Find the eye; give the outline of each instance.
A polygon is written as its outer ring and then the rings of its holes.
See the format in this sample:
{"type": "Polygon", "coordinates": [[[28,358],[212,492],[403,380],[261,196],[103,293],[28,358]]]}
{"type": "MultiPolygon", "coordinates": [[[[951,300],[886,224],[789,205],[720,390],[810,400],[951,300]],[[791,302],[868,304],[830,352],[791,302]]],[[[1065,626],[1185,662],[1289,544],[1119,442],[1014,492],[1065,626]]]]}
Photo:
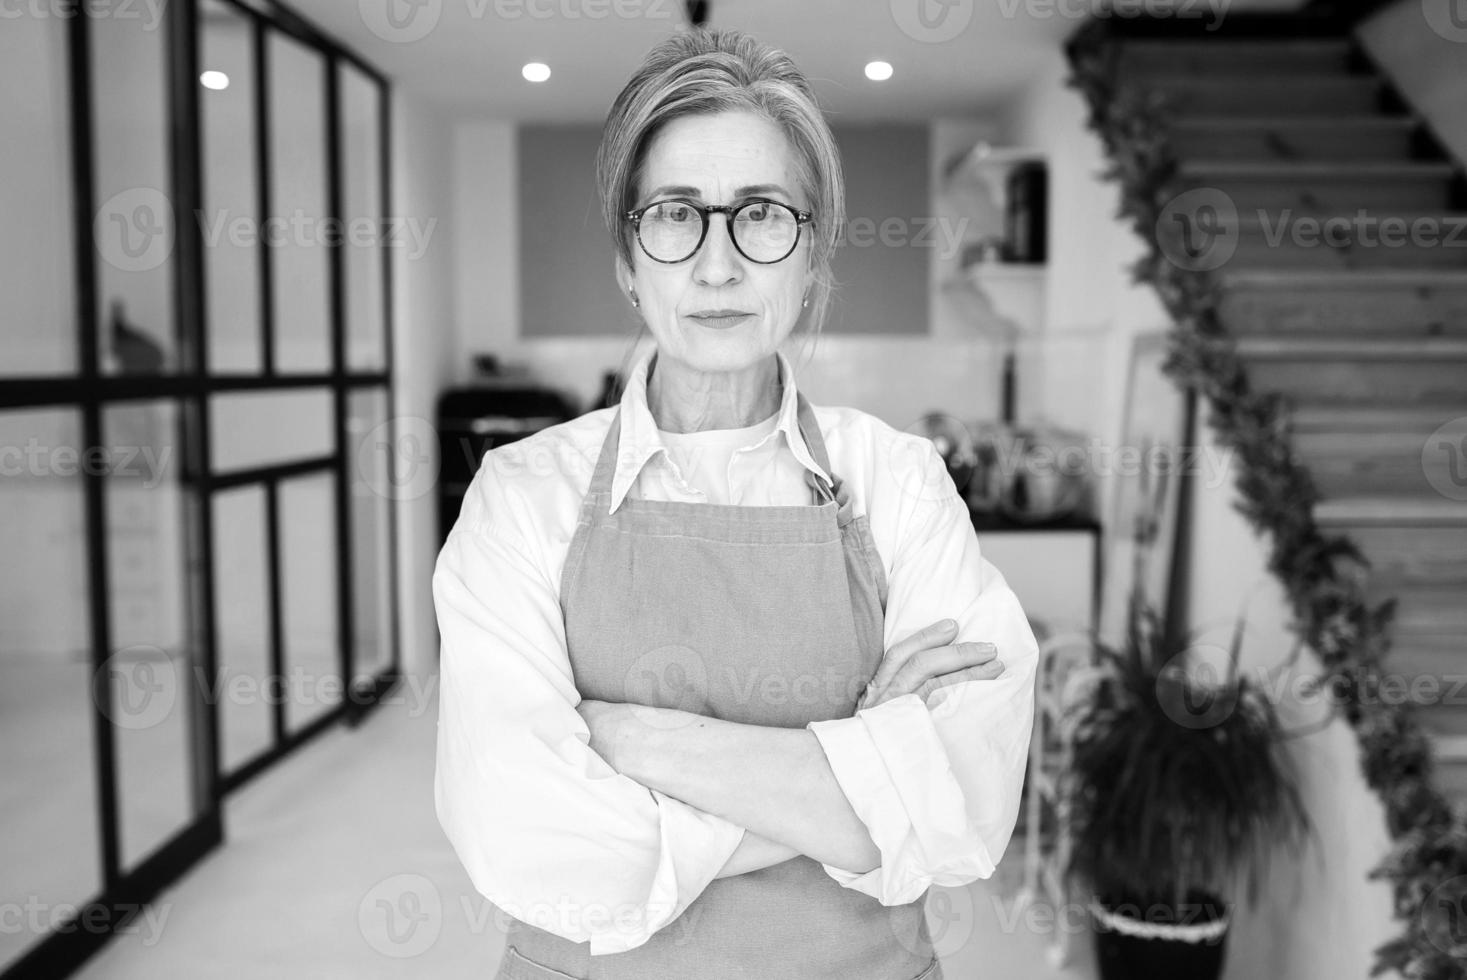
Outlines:
{"type": "Polygon", "coordinates": [[[756,202],[745,207],[740,213],[740,218],[746,221],[755,222],[762,222],[770,218],[771,206],[768,202],[756,202]]]}
{"type": "Polygon", "coordinates": [[[681,223],[698,222],[697,212],[688,204],[681,202],[668,202],[657,205],[654,211],[654,216],[659,220],[675,223],[681,223]]]}

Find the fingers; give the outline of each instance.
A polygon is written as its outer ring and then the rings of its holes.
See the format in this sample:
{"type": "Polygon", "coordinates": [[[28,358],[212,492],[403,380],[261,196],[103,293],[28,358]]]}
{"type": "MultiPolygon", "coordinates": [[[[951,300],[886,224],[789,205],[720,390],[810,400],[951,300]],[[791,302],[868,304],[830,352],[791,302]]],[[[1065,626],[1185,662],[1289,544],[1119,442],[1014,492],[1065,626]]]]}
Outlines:
{"type": "Polygon", "coordinates": [[[911,655],[883,685],[874,679],[857,702],[857,710],[873,706],[904,694],[918,692],[927,681],[946,675],[954,675],[966,670],[973,670],[972,678],[995,678],[1002,670],[995,645],[987,642],[965,642],[919,650],[911,655]]]}
{"type": "Polygon", "coordinates": [[[930,678],[921,685],[917,692],[924,700],[936,690],[962,682],[973,680],[992,680],[1002,675],[1005,668],[1001,661],[995,659],[986,663],[930,678]]]}
{"type": "Polygon", "coordinates": [[[964,642],[920,651],[907,660],[898,670],[888,686],[894,690],[903,692],[916,690],[926,681],[939,676],[990,662],[998,657],[995,644],[987,642],[964,642]]]}
{"type": "Polygon", "coordinates": [[[874,691],[885,687],[898,670],[918,651],[932,647],[949,643],[956,634],[956,622],[949,619],[934,623],[894,644],[886,651],[870,684],[870,689],[874,691]]]}

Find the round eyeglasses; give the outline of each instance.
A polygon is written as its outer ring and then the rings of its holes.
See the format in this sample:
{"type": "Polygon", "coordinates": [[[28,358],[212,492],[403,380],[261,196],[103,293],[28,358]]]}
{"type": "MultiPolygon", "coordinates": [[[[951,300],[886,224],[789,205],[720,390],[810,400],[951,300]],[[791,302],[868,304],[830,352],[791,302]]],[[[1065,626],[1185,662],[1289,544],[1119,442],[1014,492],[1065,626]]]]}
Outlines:
{"type": "Polygon", "coordinates": [[[691,258],[703,244],[708,230],[710,213],[728,214],[727,228],[734,246],[743,257],[758,264],[772,264],[787,258],[798,244],[801,227],[812,220],[811,212],[793,208],[776,201],[758,198],[736,205],[703,206],[684,200],[661,201],[625,213],[626,219],[634,223],[639,244],[647,256],[660,263],[675,264],[691,258]]]}

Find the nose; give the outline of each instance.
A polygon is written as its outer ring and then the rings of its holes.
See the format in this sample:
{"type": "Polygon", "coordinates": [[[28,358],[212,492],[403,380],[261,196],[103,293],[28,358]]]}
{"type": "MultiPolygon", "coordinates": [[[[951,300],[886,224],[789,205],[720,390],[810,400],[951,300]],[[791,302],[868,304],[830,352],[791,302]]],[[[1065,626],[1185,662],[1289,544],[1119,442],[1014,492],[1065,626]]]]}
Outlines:
{"type": "Polygon", "coordinates": [[[710,225],[704,243],[696,255],[693,270],[695,281],[702,285],[718,286],[739,282],[743,271],[739,255],[734,246],[731,235],[731,215],[724,213],[709,214],[710,225]]]}

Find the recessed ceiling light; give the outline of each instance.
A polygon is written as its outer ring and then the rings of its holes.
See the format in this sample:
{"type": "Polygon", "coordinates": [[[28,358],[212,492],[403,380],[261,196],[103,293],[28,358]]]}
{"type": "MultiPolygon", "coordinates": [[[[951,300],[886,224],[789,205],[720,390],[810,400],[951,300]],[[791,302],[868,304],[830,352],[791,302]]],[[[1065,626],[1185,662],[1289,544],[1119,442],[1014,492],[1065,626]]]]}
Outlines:
{"type": "Polygon", "coordinates": [[[550,77],[551,73],[549,66],[543,63],[535,62],[525,64],[522,70],[522,74],[525,79],[531,82],[541,82],[545,81],[550,77]]]}
{"type": "Polygon", "coordinates": [[[206,88],[213,90],[223,90],[227,88],[229,84],[229,78],[224,72],[215,70],[206,70],[200,74],[199,79],[201,84],[206,88]]]}
{"type": "Polygon", "coordinates": [[[892,78],[893,70],[891,64],[883,61],[874,61],[869,63],[865,67],[865,74],[868,79],[875,81],[883,81],[892,78]]]}

